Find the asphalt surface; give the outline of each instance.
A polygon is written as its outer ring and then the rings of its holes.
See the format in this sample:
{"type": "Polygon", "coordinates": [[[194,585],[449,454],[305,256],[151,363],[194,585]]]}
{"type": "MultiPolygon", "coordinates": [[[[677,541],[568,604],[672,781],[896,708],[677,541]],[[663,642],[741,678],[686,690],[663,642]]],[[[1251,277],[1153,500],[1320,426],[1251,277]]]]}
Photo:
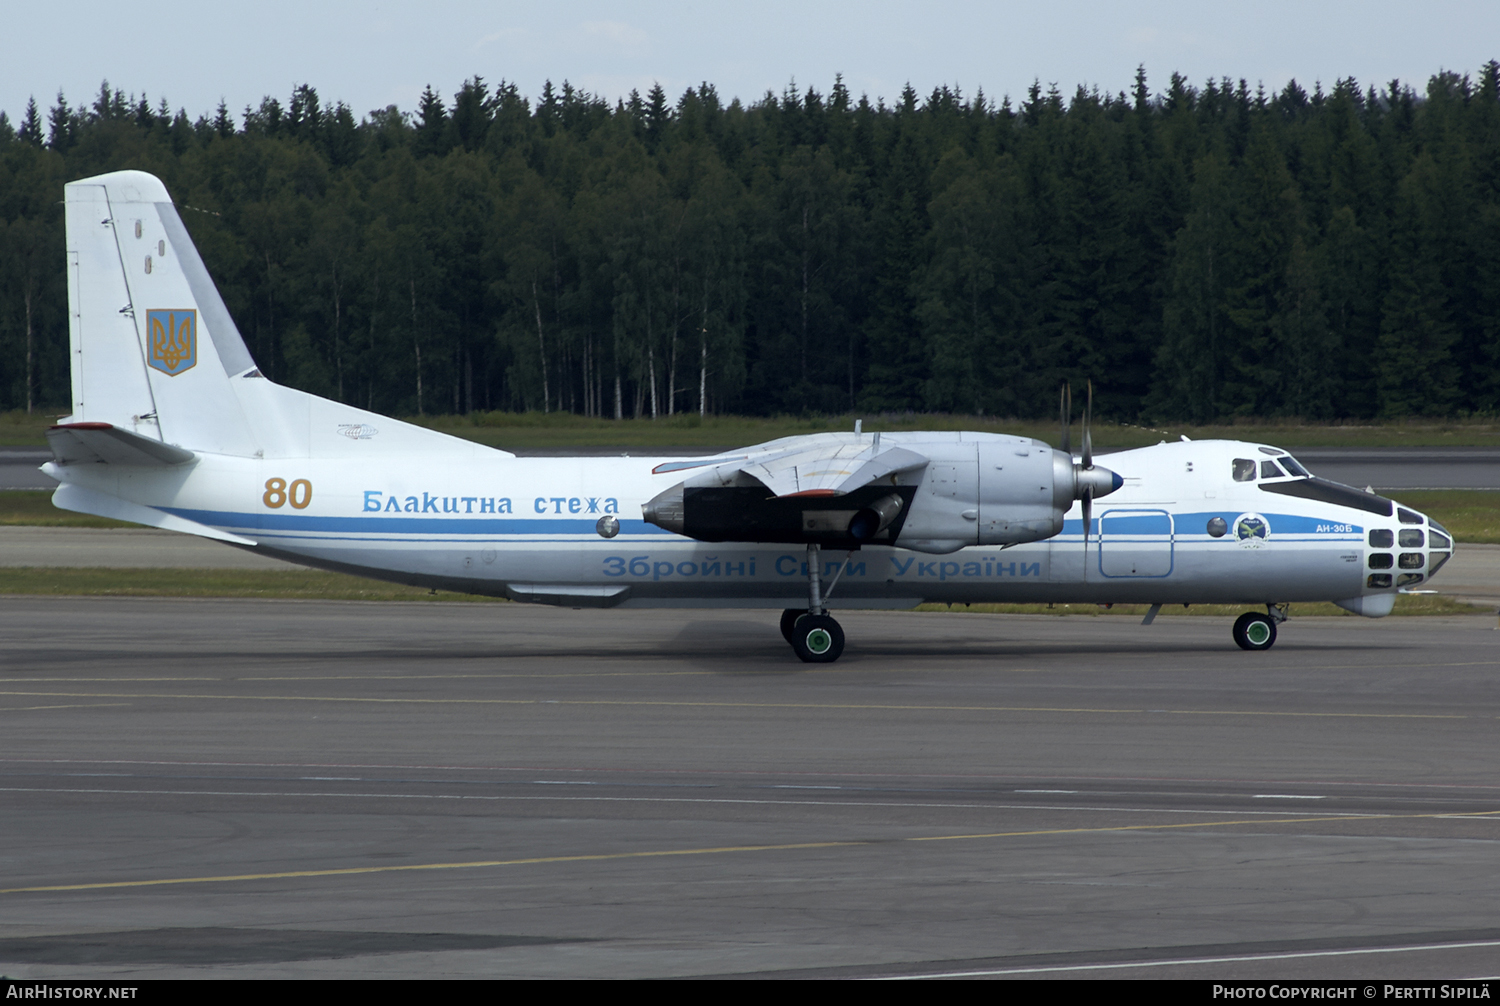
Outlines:
{"type": "MultiPolygon", "coordinates": [[[[1370,449],[1307,448],[1292,451],[1314,474],[1351,485],[1393,492],[1405,489],[1477,488],[1500,490],[1500,448],[1392,448],[1370,449]]],[[[57,483],[36,469],[51,458],[49,450],[34,448],[0,447],[0,489],[53,489],[57,483]]],[[[617,448],[526,449],[515,452],[523,456],[613,456],[634,451],[617,448]]],[[[649,448],[638,453],[660,456],[703,456],[707,450],[649,448]]]]}
{"type": "Polygon", "coordinates": [[[622,976],[725,975],[863,977],[973,973],[1032,978],[1442,978],[1492,976],[1500,970],[1500,730],[1494,618],[1292,619],[1271,652],[1248,654],[1233,647],[1226,618],[1161,618],[1148,628],[1114,618],[848,612],[845,659],[819,671],[798,663],[776,633],[774,614],[574,611],[516,606],[0,598],[0,972],[15,978],[622,976]]]}

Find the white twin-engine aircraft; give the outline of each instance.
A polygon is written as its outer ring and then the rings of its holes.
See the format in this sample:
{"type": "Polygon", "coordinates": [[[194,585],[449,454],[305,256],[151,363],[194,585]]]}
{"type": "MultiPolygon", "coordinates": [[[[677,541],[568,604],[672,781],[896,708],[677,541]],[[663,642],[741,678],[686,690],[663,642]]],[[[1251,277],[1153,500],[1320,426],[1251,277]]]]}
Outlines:
{"type": "Polygon", "coordinates": [[[523,458],[276,385],[258,371],[161,181],[145,173],[122,170],[65,186],[73,414],[48,432],[55,459],[43,469],[61,482],[53,502],[62,508],[203,536],[306,565],[421,586],[573,607],[780,607],[782,632],[804,662],[837,660],[845,637],[827,607],[899,609],[925,602],[1146,603],[1148,624],[1163,604],[1238,603],[1266,606],[1237,620],[1232,637],[1245,650],[1269,649],[1289,602],[1327,600],[1371,618],[1390,613],[1396,593],[1423,583],[1450,557],[1454,543],[1439,525],[1380,496],[1316,478],[1277,447],[1227,441],[1176,442],[1111,454],[1111,471],[1093,464],[1085,419],[1082,459],[1029,438],[980,433],[833,433],[787,438],[708,458],[523,458]]]}

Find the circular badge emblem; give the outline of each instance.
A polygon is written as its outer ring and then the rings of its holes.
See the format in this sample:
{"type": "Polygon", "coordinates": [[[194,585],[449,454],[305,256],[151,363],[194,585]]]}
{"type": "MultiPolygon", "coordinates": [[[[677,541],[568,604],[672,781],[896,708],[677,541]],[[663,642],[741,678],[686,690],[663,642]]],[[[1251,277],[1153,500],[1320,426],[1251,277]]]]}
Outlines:
{"type": "Polygon", "coordinates": [[[1234,522],[1233,533],[1242,546],[1254,548],[1258,548],[1267,542],[1271,532],[1268,521],[1261,515],[1254,513],[1247,513],[1239,516],[1234,522]]]}

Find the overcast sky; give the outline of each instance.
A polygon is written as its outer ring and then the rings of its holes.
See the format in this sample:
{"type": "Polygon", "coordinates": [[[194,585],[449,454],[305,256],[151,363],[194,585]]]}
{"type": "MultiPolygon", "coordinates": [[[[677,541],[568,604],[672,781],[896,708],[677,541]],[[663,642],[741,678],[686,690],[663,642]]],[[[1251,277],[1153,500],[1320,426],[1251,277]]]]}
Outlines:
{"type": "Polygon", "coordinates": [[[893,99],[908,81],[923,95],[941,83],[1018,100],[1034,79],[1070,94],[1080,83],[1112,92],[1129,89],[1137,65],[1145,64],[1153,92],[1160,91],[1174,69],[1200,85],[1208,77],[1245,78],[1278,90],[1292,77],[1308,87],[1351,75],[1365,85],[1397,78],[1421,87],[1440,68],[1474,75],[1486,61],[1500,57],[1500,3],[1490,0],[1359,3],[1271,0],[1250,4],[1152,2],[984,3],[961,0],[934,6],[873,0],[857,3],[769,0],[743,4],[576,0],[555,4],[439,0],[203,2],[164,0],[145,6],[90,2],[14,4],[3,16],[4,53],[0,60],[0,107],[17,121],[32,94],[45,113],[61,88],[72,105],[96,95],[101,81],[199,115],[213,110],[222,98],[237,115],[269,93],[284,101],[296,83],[312,84],[327,104],[342,99],[359,114],[393,103],[410,112],[428,82],[447,98],[469,76],[511,80],[532,97],[545,80],[564,81],[613,99],[659,81],[673,98],[702,80],[713,83],[723,97],[753,101],[794,81],[826,92],[840,72],[853,93],[893,99]]]}

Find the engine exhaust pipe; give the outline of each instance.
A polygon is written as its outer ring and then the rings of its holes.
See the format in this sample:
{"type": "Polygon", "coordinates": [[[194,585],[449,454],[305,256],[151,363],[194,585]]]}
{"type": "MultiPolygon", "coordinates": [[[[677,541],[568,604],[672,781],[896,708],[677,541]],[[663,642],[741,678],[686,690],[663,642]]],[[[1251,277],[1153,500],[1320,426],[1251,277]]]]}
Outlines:
{"type": "Polygon", "coordinates": [[[900,513],[903,506],[902,498],[894,493],[877,500],[857,513],[848,524],[848,536],[860,541],[866,541],[872,539],[891,524],[900,513]]]}

